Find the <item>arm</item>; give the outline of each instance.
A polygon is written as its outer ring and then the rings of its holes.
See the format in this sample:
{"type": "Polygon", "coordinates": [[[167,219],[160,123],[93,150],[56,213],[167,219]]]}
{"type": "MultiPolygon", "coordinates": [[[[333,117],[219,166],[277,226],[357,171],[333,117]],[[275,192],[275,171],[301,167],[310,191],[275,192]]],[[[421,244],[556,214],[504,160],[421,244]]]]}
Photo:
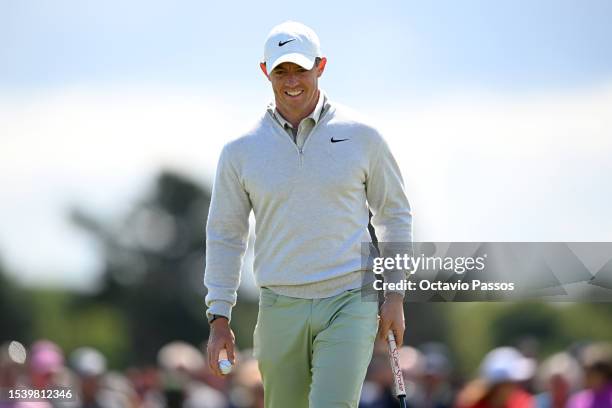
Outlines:
{"type": "MultiPolygon", "coordinates": [[[[373,215],[371,221],[379,241],[381,250],[381,256],[390,255],[384,253],[384,243],[395,243],[408,244],[412,242],[412,216],[410,206],[404,190],[402,177],[398,166],[386,143],[381,139],[370,165],[369,173],[366,182],[366,193],[369,207],[373,215]]],[[[403,336],[405,328],[403,309],[403,291],[386,292],[385,299],[380,311],[379,337],[385,340],[389,329],[393,331],[399,345],[403,344],[403,336]]],[[[405,271],[385,271],[383,275],[386,282],[399,282],[406,278],[405,271]]]]}
{"type": "Polygon", "coordinates": [[[249,224],[248,219],[251,208],[250,200],[239,178],[227,146],[221,152],[216,174],[206,228],[206,265],[204,277],[204,283],[208,290],[205,300],[208,307],[207,314],[209,321],[213,314],[224,316],[212,322],[207,350],[210,367],[214,373],[221,375],[217,365],[220,351],[226,348],[229,360],[234,364],[234,336],[229,325],[231,318],[231,310],[236,302],[242,264],[247,245],[249,224]]]}

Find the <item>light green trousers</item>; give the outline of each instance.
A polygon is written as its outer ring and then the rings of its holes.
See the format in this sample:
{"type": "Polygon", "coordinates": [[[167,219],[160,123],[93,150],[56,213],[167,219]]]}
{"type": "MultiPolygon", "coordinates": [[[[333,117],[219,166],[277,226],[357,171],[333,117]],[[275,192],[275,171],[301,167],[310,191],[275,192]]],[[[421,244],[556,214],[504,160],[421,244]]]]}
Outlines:
{"type": "Polygon", "coordinates": [[[263,379],[265,403],[265,408],[357,408],[362,386],[372,353],[378,325],[378,302],[362,300],[360,288],[344,292],[332,297],[320,299],[301,299],[279,295],[266,288],[261,289],[258,319],[254,335],[254,350],[263,379]]]}

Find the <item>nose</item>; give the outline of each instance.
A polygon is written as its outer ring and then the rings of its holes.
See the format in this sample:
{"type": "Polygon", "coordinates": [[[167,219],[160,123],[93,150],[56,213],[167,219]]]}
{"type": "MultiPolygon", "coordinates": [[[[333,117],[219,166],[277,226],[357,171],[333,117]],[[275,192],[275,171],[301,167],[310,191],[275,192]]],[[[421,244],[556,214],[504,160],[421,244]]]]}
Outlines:
{"type": "Polygon", "coordinates": [[[293,73],[289,73],[287,76],[285,84],[288,88],[289,87],[297,86],[299,83],[297,76],[293,73]]]}

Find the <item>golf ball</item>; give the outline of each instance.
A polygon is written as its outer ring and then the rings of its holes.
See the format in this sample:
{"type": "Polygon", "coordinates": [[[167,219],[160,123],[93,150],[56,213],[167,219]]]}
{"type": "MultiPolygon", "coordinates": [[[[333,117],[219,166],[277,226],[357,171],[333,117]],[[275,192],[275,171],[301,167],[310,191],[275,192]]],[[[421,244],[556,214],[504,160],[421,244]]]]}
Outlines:
{"type": "Polygon", "coordinates": [[[224,360],[220,360],[218,364],[220,370],[222,374],[226,375],[230,373],[232,370],[232,365],[230,361],[226,359],[222,359],[224,360]]]}

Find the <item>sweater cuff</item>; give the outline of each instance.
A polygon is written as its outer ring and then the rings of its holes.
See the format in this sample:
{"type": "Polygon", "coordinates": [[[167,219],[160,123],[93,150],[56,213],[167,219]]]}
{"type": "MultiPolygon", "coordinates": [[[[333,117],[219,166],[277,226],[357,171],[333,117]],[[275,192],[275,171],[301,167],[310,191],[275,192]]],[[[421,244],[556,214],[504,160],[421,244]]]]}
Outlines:
{"type": "Polygon", "coordinates": [[[216,300],[211,302],[209,307],[206,312],[207,319],[210,320],[212,317],[212,315],[219,315],[227,317],[229,322],[231,319],[232,303],[220,300],[216,300]]]}
{"type": "MultiPolygon", "coordinates": [[[[406,275],[404,271],[398,270],[392,271],[384,271],[383,275],[385,283],[392,283],[397,284],[401,283],[405,278],[406,280],[406,275]]],[[[384,293],[386,297],[387,293],[396,293],[401,294],[403,298],[406,291],[398,289],[385,289],[384,293]]]]}

